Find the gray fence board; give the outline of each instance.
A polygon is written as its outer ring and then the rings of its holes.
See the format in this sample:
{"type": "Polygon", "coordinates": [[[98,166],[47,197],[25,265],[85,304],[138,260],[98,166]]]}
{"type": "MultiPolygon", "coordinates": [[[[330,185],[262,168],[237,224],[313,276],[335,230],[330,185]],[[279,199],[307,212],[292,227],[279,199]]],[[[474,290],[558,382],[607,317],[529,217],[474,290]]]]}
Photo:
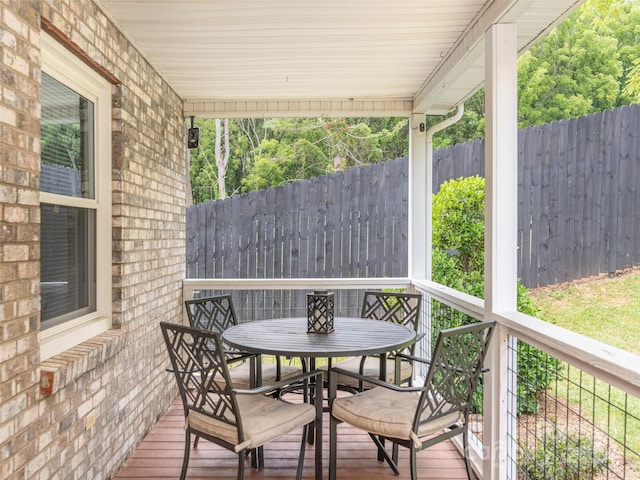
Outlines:
{"type": "Polygon", "coordinates": [[[585,161],[589,166],[590,176],[591,180],[589,189],[592,202],[587,210],[589,226],[588,230],[588,236],[585,242],[585,256],[589,257],[590,272],[600,272],[606,270],[603,253],[606,251],[602,238],[603,220],[601,214],[602,203],[603,199],[602,194],[605,182],[604,169],[604,162],[599,162],[595,160],[601,157],[598,148],[600,141],[600,124],[602,117],[601,115],[592,115],[585,118],[586,127],[581,128],[585,131],[585,161]]]}
{"type": "Polygon", "coordinates": [[[326,276],[330,278],[341,275],[341,254],[340,250],[341,242],[341,226],[343,223],[341,216],[342,208],[342,200],[341,189],[336,188],[344,183],[344,171],[337,175],[339,182],[328,182],[326,186],[327,210],[326,247],[329,254],[329,259],[327,263],[326,276]]]}
{"type": "Polygon", "coordinates": [[[316,201],[316,192],[311,192],[310,183],[307,179],[299,183],[299,202],[296,202],[296,208],[298,213],[299,239],[299,269],[296,276],[304,278],[313,276],[309,266],[309,248],[311,244],[309,229],[309,225],[315,221],[315,206],[310,203],[316,201]]]}
{"type": "Polygon", "coordinates": [[[225,218],[231,219],[232,227],[225,229],[229,232],[230,248],[225,250],[226,263],[228,266],[224,272],[228,271],[237,273],[237,278],[247,278],[248,273],[246,269],[249,244],[249,237],[243,235],[244,231],[242,208],[244,202],[246,203],[244,199],[232,197],[230,201],[226,199],[225,212],[225,218]],[[244,254],[245,262],[241,263],[242,256],[244,254]],[[242,255],[237,255],[238,251],[242,255]]]}
{"type": "MultiPolygon", "coordinates": [[[[519,161],[518,178],[519,185],[518,190],[518,238],[518,265],[524,266],[521,270],[520,277],[523,284],[533,284],[535,281],[534,275],[537,269],[532,269],[530,265],[531,259],[531,219],[530,215],[532,198],[532,169],[530,164],[519,161]]],[[[524,146],[529,144],[529,139],[532,134],[532,129],[527,129],[520,132],[518,146],[518,155],[519,159],[525,156],[524,146]]]]}
{"type": "Polygon", "coordinates": [[[285,202],[284,213],[288,215],[290,219],[287,225],[289,241],[283,245],[283,261],[290,263],[290,277],[294,278],[299,276],[300,266],[301,232],[301,226],[299,216],[300,211],[299,204],[301,196],[302,186],[302,182],[296,182],[285,188],[285,195],[284,193],[285,202]]]}
{"type": "MultiPolygon", "coordinates": [[[[587,146],[584,129],[580,128],[571,133],[575,142],[573,151],[571,155],[566,154],[562,157],[554,159],[555,163],[559,161],[564,165],[565,175],[556,179],[555,189],[561,189],[564,200],[563,208],[553,212],[552,217],[557,217],[564,225],[564,235],[559,246],[559,251],[556,257],[558,262],[557,273],[555,283],[564,282],[571,278],[573,274],[581,275],[581,271],[584,252],[580,245],[588,246],[584,242],[584,218],[588,211],[584,196],[588,178],[585,175],[584,162],[587,146]],[[568,261],[563,260],[562,255],[566,255],[568,261]],[[558,215],[564,209],[564,214],[558,215]]],[[[568,123],[564,129],[564,122],[556,122],[560,129],[563,136],[568,136],[570,127],[568,123]]]]}
{"type": "Polygon", "coordinates": [[[277,187],[278,193],[277,197],[279,198],[278,205],[278,214],[280,218],[280,223],[282,227],[282,244],[283,248],[279,248],[278,256],[280,263],[278,271],[283,278],[291,277],[292,260],[290,251],[292,243],[292,227],[294,220],[293,215],[288,214],[288,206],[290,201],[288,192],[281,186],[277,187]]]}
{"type": "MultiPolygon", "coordinates": [[[[556,187],[551,189],[552,193],[552,199],[549,211],[549,228],[551,251],[548,261],[552,264],[557,264],[561,261],[562,247],[566,231],[560,217],[557,212],[565,210],[566,200],[567,200],[566,189],[559,184],[560,179],[566,178],[566,163],[555,160],[569,154],[569,149],[575,148],[575,144],[570,146],[570,137],[575,139],[575,133],[571,134],[572,125],[568,125],[568,130],[566,134],[559,135],[554,142],[557,147],[557,151],[552,154],[549,167],[550,171],[550,178],[556,187]]],[[[559,124],[555,124],[557,128],[555,132],[557,136],[561,131],[559,124]]],[[[555,275],[555,282],[559,281],[557,272],[555,275]]]]}
{"type": "Polygon", "coordinates": [[[353,198],[350,202],[351,207],[350,216],[351,221],[350,226],[350,263],[349,276],[353,278],[358,278],[362,273],[363,257],[360,253],[360,239],[365,230],[364,226],[365,222],[365,205],[366,187],[364,184],[364,175],[365,169],[361,167],[353,169],[355,173],[354,178],[355,184],[352,190],[353,194],[353,198]]]}
{"type": "Polygon", "coordinates": [[[379,276],[376,270],[377,259],[382,258],[378,256],[378,245],[380,240],[376,234],[375,223],[378,221],[383,221],[383,219],[377,215],[377,210],[379,199],[379,191],[381,178],[380,171],[380,164],[376,164],[374,167],[375,174],[369,180],[367,187],[369,191],[370,199],[366,215],[366,236],[361,236],[361,252],[366,252],[365,259],[365,271],[363,272],[365,277],[374,277],[379,276]]]}
{"type": "Polygon", "coordinates": [[[602,206],[608,212],[605,218],[604,233],[604,239],[606,246],[606,252],[605,259],[606,271],[612,271],[611,256],[609,253],[615,244],[615,224],[614,220],[611,216],[615,210],[613,190],[614,185],[613,183],[615,172],[613,164],[613,153],[611,147],[610,139],[613,134],[613,125],[609,116],[604,111],[602,121],[602,131],[605,132],[601,142],[605,168],[605,172],[603,188],[603,201],[602,206]]]}
{"type": "Polygon", "coordinates": [[[282,278],[283,276],[282,268],[284,264],[283,261],[283,255],[281,246],[284,244],[284,234],[285,230],[284,219],[284,203],[283,188],[281,187],[273,188],[274,192],[274,215],[275,219],[274,226],[275,229],[274,236],[273,276],[273,278],[282,278]]]}
{"type": "MultiPolygon", "coordinates": [[[[632,235],[637,235],[637,232],[640,232],[640,172],[640,145],[637,144],[640,142],[640,131],[637,127],[640,123],[640,109],[630,109],[630,126],[627,137],[623,141],[633,145],[633,149],[629,149],[632,153],[629,158],[633,180],[630,186],[630,191],[634,199],[635,208],[633,208],[633,217],[630,221],[634,228],[631,229],[632,235]]],[[[631,264],[634,259],[640,258],[640,241],[634,237],[631,264]]]]}
{"type": "Polygon", "coordinates": [[[629,142],[632,120],[632,110],[626,106],[621,108],[622,112],[620,131],[620,154],[621,182],[620,189],[621,193],[620,204],[620,212],[619,216],[621,223],[620,227],[621,235],[621,242],[617,250],[618,256],[617,264],[624,264],[628,266],[632,266],[631,256],[634,249],[634,232],[633,228],[636,205],[635,190],[635,182],[634,167],[637,168],[637,165],[633,165],[632,159],[637,156],[637,142],[629,142]]]}
{"type": "MultiPolygon", "coordinates": [[[[531,157],[536,160],[532,165],[532,203],[535,205],[541,205],[542,195],[542,188],[543,140],[542,129],[539,125],[532,128],[532,139],[531,146],[532,152],[531,157]]],[[[530,213],[531,219],[531,228],[532,247],[530,255],[530,263],[535,273],[535,282],[539,284],[545,281],[546,275],[544,272],[546,265],[540,265],[539,261],[540,251],[546,248],[546,239],[540,230],[532,227],[535,225],[542,224],[544,212],[542,209],[535,209],[530,213]]]]}

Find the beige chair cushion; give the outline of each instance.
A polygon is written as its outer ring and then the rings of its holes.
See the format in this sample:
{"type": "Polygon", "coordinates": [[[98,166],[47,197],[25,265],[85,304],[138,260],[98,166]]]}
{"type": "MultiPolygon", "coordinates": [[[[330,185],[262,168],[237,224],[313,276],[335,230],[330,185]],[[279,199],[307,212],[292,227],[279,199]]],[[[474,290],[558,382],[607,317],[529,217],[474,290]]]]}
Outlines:
{"type": "MultiPolygon", "coordinates": [[[[367,357],[364,364],[363,375],[379,379],[379,373],[380,361],[378,357],[367,357]]],[[[361,357],[352,357],[343,361],[335,363],[333,366],[341,368],[355,373],[359,373],[361,357]]],[[[358,387],[358,379],[344,375],[338,373],[337,378],[337,385],[344,385],[356,388],[358,387]]],[[[395,360],[387,360],[386,375],[386,382],[391,383],[395,383],[395,360]]],[[[404,381],[410,378],[412,374],[412,365],[407,362],[401,362],[401,380],[404,381]]],[[[324,370],[323,375],[325,381],[328,381],[328,377],[327,366],[319,367],[324,370]]],[[[365,388],[371,388],[375,385],[364,383],[365,388]]]]}
{"type": "MultiPolygon", "coordinates": [[[[353,395],[336,398],[332,404],[332,416],[368,432],[388,437],[409,440],[416,440],[416,434],[412,433],[412,426],[419,398],[419,392],[400,392],[381,387],[378,387],[353,395]]],[[[458,413],[455,412],[422,425],[417,433],[417,437],[422,437],[433,433],[455,424],[458,419],[458,413]]]]}
{"type": "MultiPolygon", "coordinates": [[[[250,361],[246,361],[235,365],[230,365],[229,371],[233,386],[236,389],[250,389],[250,361]]],[[[276,383],[276,376],[277,368],[276,364],[262,362],[262,384],[265,385],[276,383]]],[[[281,365],[281,380],[286,380],[301,373],[301,369],[300,368],[288,365],[281,365]]]]}
{"type": "Polygon", "coordinates": [[[244,431],[245,442],[239,443],[236,427],[225,423],[198,412],[190,411],[187,418],[187,424],[193,429],[221,439],[236,446],[234,451],[238,452],[246,448],[256,448],[287,433],[296,428],[307,424],[315,420],[315,406],[305,403],[291,404],[262,395],[237,395],[237,401],[244,431]]]}

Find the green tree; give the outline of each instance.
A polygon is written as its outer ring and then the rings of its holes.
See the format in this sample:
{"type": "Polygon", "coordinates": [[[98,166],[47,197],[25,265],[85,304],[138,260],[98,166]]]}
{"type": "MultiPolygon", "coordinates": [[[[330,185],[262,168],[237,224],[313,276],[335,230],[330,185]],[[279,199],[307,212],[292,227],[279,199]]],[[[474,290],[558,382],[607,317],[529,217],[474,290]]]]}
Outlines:
{"type": "Polygon", "coordinates": [[[359,124],[365,124],[371,130],[371,134],[377,137],[378,147],[381,152],[381,158],[385,160],[403,157],[408,155],[408,119],[404,117],[375,117],[373,118],[358,118],[352,119],[352,123],[359,124]]]}
{"type": "Polygon", "coordinates": [[[620,82],[624,69],[618,51],[618,42],[608,29],[594,27],[592,23],[585,23],[578,12],[547,35],[544,40],[534,46],[519,58],[519,123],[521,127],[575,117],[616,107],[621,90],[620,82]]]}
{"type": "MultiPolygon", "coordinates": [[[[433,198],[433,280],[444,285],[480,298],[484,298],[484,227],[485,183],[483,178],[475,176],[466,178],[453,179],[441,185],[440,190],[433,198]]],[[[519,342],[517,349],[517,364],[519,379],[517,391],[517,405],[518,413],[531,413],[537,410],[539,394],[551,384],[559,367],[559,362],[553,358],[523,342],[519,342]]],[[[459,312],[440,308],[435,304],[432,309],[432,321],[435,331],[471,322],[473,319],[459,312]]],[[[518,311],[534,316],[538,313],[531,301],[527,289],[518,283],[517,290],[517,303],[518,311]]],[[[481,404],[480,398],[476,398],[474,403],[479,410],[481,404]]]]}
{"type": "MultiPolygon", "coordinates": [[[[229,160],[224,184],[229,195],[280,185],[295,180],[309,178],[342,169],[406,155],[408,151],[408,122],[406,118],[369,118],[346,119],[316,118],[276,118],[263,120],[229,120],[230,137],[229,160]]],[[[200,148],[191,152],[190,174],[194,203],[220,198],[218,183],[218,172],[215,162],[215,120],[199,120],[200,148]]]]}
{"type": "Polygon", "coordinates": [[[326,173],[328,161],[321,149],[306,139],[299,139],[295,144],[291,145],[285,142],[280,142],[274,139],[262,141],[261,148],[263,153],[257,157],[254,166],[242,181],[242,191],[246,192],[281,185],[291,181],[311,178],[326,173]]]}
{"type": "Polygon", "coordinates": [[[636,0],[589,0],[575,12],[521,57],[519,61],[519,117],[521,127],[570,118],[638,102],[640,90],[638,59],[640,55],[640,3],[636,0]]]}
{"type": "Polygon", "coordinates": [[[640,57],[633,61],[633,67],[629,71],[626,83],[623,92],[629,99],[631,103],[636,103],[640,102],[640,57]]]}
{"type": "Polygon", "coordinates": [[[403,118],[372,119],[356,118],[351,119],[341,118],[317,118],[313,119],[272,119],[268,121],[269,137],[279,141],[294,144],[300,139],[304,139],[318,147],[327,160],[326,171],[339,170],[353,166],[374,163],[383,159],[406,155],[407,151],[408,137],[407,120],[403,118]]]}
{"type": "MultiPolygon", "coordinates": [[[[445,129],[435,134],[433,140],[434,149],[446,148],[446,147],[471,140],[485,138],[484,129],[485,125],[484,110],[484,104],[485,96],[484,89],[480,89],[464,103],[464,113],[460,121],[445,129]]],[[[429,126],[434,125],[444,119],[444,116],[433,116],[429,118],[429,126]]]]}
{"type": "MultiPolygon", "coordinates": [[[[261,154],[261,143],[265,136],[264,119],[231,119],[229,123],[229,159],[226,172],[225,183],[228,197],[241,191],[242,180],[253,167],[256,157],[261,154]]],[[[218,181],[218,172],[215,157],[215,140],[216,132],[214,119],[198,119],[195,124],[200,130],[200,147],[190,151],[190,178],[194,203],[200,203],[219,198],[218,181]]]]}
{"type": "MultiPolygon", "coordinates": [[[[620,106],[640,102],[640,1],[617,1],[607,0],[600,15],[596,12],[592,14],[593,22],[602,23],[609,29],[618,42],[618,53],[623,66],[623,73],[620,81],[622,89],[616,106],[620,106]]],[[[591,0],[587,6],[593,2],[597,4],[596,0],[591,0]]]]}

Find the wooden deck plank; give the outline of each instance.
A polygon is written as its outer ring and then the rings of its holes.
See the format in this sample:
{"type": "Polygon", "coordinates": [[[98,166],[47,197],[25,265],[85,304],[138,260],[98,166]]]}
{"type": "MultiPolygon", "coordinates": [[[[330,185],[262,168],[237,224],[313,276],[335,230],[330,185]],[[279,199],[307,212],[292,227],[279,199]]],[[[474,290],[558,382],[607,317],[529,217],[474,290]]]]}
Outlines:
{"type": "MultiPolygon", "coordinates": [[[[179,398],[152,430],[115,476],[115,480],[158,480],[179,478],[184,450],[184,418],[179,398]]],[[[338,426],[338,478],[348,480],[409,480],[408,451],[400,449],[400,475],[396,477],[387,465],[376,461],[376,448],[367,435],[345,424],[338,426]]],[[[301,432],[293,432],[265,446],[265,467],[261,472],[250,468],[249,458],[245,460],[245,480],[289,480],[295,478],[298,451],[301,432]]],[[[187,480],[232,480],[236,478],[237,456],[232,452],[201,439],[197,448],[192,448],[187,480]]],[[[451,442],[444,442],[418,453],[418,468],[420,480],[466,480],[466,470],[459,452],[451,442]]],[[[314,480],[314,446],[307,445],[303,476],[305,480],[314,480]]],[[[328,414],[324,415],[323,458],[324,478],[328,478],[329,450],[328,439],[328,414]]]]}

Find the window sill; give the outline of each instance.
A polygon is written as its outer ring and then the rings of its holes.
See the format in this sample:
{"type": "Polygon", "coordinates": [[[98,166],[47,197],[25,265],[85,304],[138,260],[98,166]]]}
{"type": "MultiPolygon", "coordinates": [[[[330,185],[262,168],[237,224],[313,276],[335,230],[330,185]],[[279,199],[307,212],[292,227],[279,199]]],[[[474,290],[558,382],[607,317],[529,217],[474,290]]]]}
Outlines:
{"type": "Polygon", "coordinates": [[[59,391],[66,386],[74,382],[82,376],[116,355],[126,347],[127,332],[119,329],[111,329],[52,357],[40,363],[40,391],[43,396],[49,396],[59,391]]]}

